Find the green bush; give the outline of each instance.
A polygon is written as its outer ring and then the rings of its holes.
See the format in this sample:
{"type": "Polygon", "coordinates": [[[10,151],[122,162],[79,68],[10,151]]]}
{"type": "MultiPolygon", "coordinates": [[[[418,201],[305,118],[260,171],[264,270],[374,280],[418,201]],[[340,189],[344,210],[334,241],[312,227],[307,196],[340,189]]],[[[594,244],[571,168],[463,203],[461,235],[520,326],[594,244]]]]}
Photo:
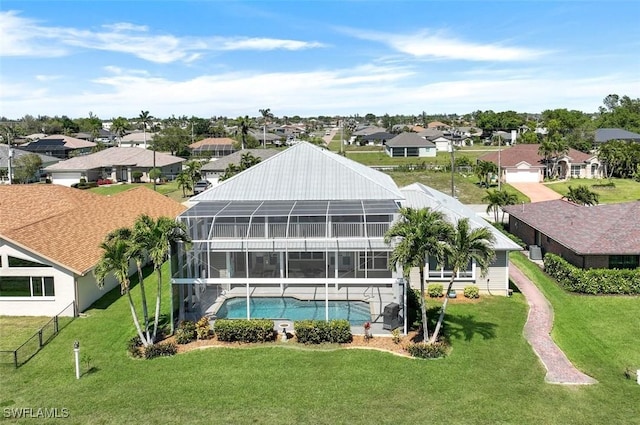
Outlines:
{"type": "Polygon", "coordinates": [[[392,340],[394,344],[399,344],[401,341],[401,336],[400,329],[398,328],[396,328],[391,331],[392,336],[392,340]]]}
{"type": "Polygon", "coordinates": [[[148,346],[144,348],[144,357],[147,359],[151,359],[156,357],[169,356],[174,356],[177,352],[177,345],[172,342],[167,343],[163,343],[153,344],[148,346]]]}
{"type": "Polygon", "coordinates": [[[428,359],[438,358],[446,356],[447,350],[447,346],[442,342],[439,341],[432,344],[423,342],[413,343],[408,344],[406,348],[410,355],[413,357],[428,359]]]}
{"type": "Polygon", "coordinates": [[[196,324],[192,321],[184,320],[180,322],[175,334],[176,338],[176,342],[179,344],[186,344],[196,339],[196,324]]]}
{"type": "Polygon", "coordinates": [[[427,292],[429,297],[434,298],[438,298],[443,296],[443,285],[441,284],[429,284],[427,287],[427,292]]]}
{"type": "Polygon", "coordinates": [[[556,280],[561,287],[571,292],[587,294],[619,294],[623,295],[636,294],[640,294],[640,269],[628,270],[606,269],[590,269],[584,270],[572,265],[557,255],[547,253],[544,257],[544,271],[556,280]]]}
{"type": "Polygon", "coordinates": [[[348,343],[352,341],[352,337],[350,323],[346,320],[332,320],[328,322],[320,320],[303,320],[293,322],[297,341],[304,344],[337,343],[348,343]]]}
{"type": "Polygon", "coordinates": [[[239,320],[219,319],[215,321],[214,328],[215,333],[219,341],[234,342],[245,342],[249,343],[258,342],[266,342],[275,339],[274,324],[272,320],[263,319],[239,320]]]}
{"type": "Polygon", "coordinates": [[[142,357],[143,353],[141,351],[142,344],[141,340],[139,336],[134,336],[128,341],[127,346],[127,352],[134,357],[142,357]]]}
{"type": "Polygon", "coordinates": [[[133,178],[135,182],[140,182],[141,177],[143,176],[143,172],[139,171],[133,171],[132,174],[132,178],[133,178]]]}
{"type": "Polygon", "coordinates": [[[466,298],[469,298],[474,299],[479,298],[479,288],[476,286],[470,285],[464,287],[463,294],[466,298]]]}

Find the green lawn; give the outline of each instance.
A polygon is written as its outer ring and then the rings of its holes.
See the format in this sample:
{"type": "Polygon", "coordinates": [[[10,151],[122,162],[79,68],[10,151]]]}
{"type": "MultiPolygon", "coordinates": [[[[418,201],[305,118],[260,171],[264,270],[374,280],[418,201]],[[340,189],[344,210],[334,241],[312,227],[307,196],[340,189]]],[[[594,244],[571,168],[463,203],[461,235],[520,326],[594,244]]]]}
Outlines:
{"type": "MultiPolygon", "coordinates": [[[[447,311],[446,327],[453,350],[448,358],[430,361],[402,358],[390,354],[363,350],[301,350],[283,347],[207,349],[150,361],[129,359],[124,347],[133,330],[126,301],[115,289],[86,313],[87,317],[76,319],[36,356],[20,368],[1,367],[0,404],[3,408],[69,408],[71,423],[92,424],[119,423],[286,424],[402,424],[425,423],[486,424],[584,424],[589,423],[626,424],[640,423],[640,391],[636,383],[622,378],[622,366],[639,366],[637,333],[640,304],[637,298],[570,297],[543,281],[543,288],[554,304],[558,325],[553,333],[573,361],[601,382],[592,387],[568,387],[544,384],[544,369],[521,334],[528,310],[525,301],[518,292],[511,298],[485,297],[477,304],[451,304],[447,311]],[[75,339],[80,341],[82,355],[90,355],[92,371],[77,381],[74,376],[72,346],[75,339]]],[[[147,277],[147,288],[153,288],[155,275],[147,277]]],[[[138,287],[133,288],[133,297],[139,299],[138,287]]],[[[36,419],[19,423],[39,423],[36,419]]]]}
{"type": "Polygon", "coordinates": [[[626,202],[640,200],[640,183],[630,179],[617,179],[604,179],[600,180],[590,179],[573,179],[568,181],[549,183],[548,187],[563,195],[567,194],[569,190],[569,186],[575,187],[579,185],[587,185],[591,190],[599,195],[599,201],[604,204],[626,202]],[[613,182],[616,187],[593,187],[593,185],[600,185],[609,183],[613,182]]]}
{"type": "MultiPolygon", "coordinates": [[[[153,189],[153,183],[146,183],[132,184],[124,183],[122,184],[104,186],[88,189],[93,192],[102,195],[107,196],[122,192],[136,187],[143,186],[153,189]]],[[[174,181],[156,185],[156,191],[173,199],[179,202],[183,202],[187,200],[190,195],[188,192],[186,197],[182,197],[182,189],[179,188],[177,182],[174,181]]]]}
{"type": "Polygon", "coordinates": [[[29,338],[35,334],[38,330],[52,318],[41,316],[0,316],[0,350],[15,350],[29,338]]]}

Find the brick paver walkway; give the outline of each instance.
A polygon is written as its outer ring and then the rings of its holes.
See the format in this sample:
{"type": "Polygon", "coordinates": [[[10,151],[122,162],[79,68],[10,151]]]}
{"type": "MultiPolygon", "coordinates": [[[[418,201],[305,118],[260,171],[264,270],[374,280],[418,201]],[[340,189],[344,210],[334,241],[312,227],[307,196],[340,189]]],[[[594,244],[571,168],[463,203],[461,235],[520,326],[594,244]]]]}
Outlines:
{"type": "Polygon", "coordinates": [[[527,321],[524,328],[524,335],[547,370],[545,381],[548,383],[574,385],[596,384],[597,381],[576,369],[563,352],[550,337],[553,321],[553,313],[552,306],[539,290],[514,264],[510,262],[509,269],[509,276],[523,294],[530,306],[527,321]]]}

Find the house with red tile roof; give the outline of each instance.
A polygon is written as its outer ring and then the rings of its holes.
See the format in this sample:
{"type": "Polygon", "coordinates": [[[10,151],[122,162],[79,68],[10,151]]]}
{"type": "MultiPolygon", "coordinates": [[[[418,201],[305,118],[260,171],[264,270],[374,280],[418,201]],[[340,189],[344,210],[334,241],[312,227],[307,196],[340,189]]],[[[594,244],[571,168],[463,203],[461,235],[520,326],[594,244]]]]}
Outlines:
{"type": "Polygon", "coordinates": [[[236,147],[239,143],[233,139],[225,137],[221,138],[215,138],[206,138],[191,144],[188,147],[194,155],[214,157],[220,157],[228,155],[236,151],[235,145],[236,147]]]}
{"type": "MultiPolygon", "coordinates": [[[[154,218],[162,216],[175,217],[185,209],[183,205],[144,186],[107,197],[84,191],[56,185],[0,185],[0,312],[4,315],[29,315],[54,316],[73,303],[79,313],[84,310],[119,283],[110,275],[101,291],[97,286],[93,271],[102,254],[99,245],[108,233],[118,228],[132,226],[139,215],[146,214],[154,218]]],[[[131,272],[135,271],[136,265],[132,264],[131,272]]],[[[74,309],[66,309],[70,314],[74,309]]]]}
{"type": "Polygon", "coordinates": [[[640,201],[592,206],[581,206],[565,200],[554,200],[513,206],[507,206],[502,209],[509,214],[509,231],[530,246],[535,245],[540,247],[543,254],[549,252],[560,256],[572,264],[583,269],[596,268],[638,268],[640,264],[640,201]]]}
{"type": "Polygon", "coordinates": [[[508,183],[530,183],[543,182],[548,167],[556,166],[557,174],[560,179],[579,178],[602,178],[602,166],[596,154],[584,153],[574,149],[569,149],[567,153],[554,158],[547,164],[544,157],[539,152],[540,144],[518,144],[508,148],[490,152],[478,158],[479,160],[492,162],[499,166],[502,181],[508,183]]]}

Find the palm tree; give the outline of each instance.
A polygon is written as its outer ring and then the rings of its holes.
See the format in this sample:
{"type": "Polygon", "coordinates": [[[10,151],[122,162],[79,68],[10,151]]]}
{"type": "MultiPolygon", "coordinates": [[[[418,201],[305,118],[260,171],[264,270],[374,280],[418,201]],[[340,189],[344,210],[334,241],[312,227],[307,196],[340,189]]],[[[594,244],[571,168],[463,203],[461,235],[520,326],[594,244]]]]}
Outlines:
{"type": "Polygon", "coordinates": [[[146,139],[146,130],[147,126],[151,121],[153,118],[150,114],[149,116],[149,111],[146,111],[142,110],[138,118],[139,120],[139,124],[141,124],[143,129],[143,134],[144,146],[145,150],[147,148],[146,139]]]}
{"type": "Polygon", "coordinates": [[[439,263],[442,253],[442,244],[439,242],[447,237],[447,227],[442,213],[428,208],[419,209],[404,208],[400,210],[400,220],[393,224],[386,233],[384,239],[386,244],[395,243],[390,259],[390,267],[402,266],[404,276],[408,277],[411,267],[418,267],[420,272],[421,309],[423,336],[424,341],[428,340],[428,333],[425,292],[425,279],[424,272],[427,256],[435,257],[439,263]]]}
{"type": "Polygon", "coordinates": [[[240,117],[238,121],[239,131],[240,129],[242,145],[241,146],[242,150],[246,149],[247,137],[251,126],[251,122],[250,117],[246,116],[244,117],[240,117]]]}
{"type": "Polygon", "coordinates": [[[550,177],[551,169],[549,168],[550,158],[552,157],[554,150],[554,145],[552,141],[547,137],[546,137],[539,146],[538,150],[538,154],[544,157],[545,167],[546,173],[546,177],[550,177]]]}
{"type": "Polygon", "coordinates": [[[261,114],[263,118],[263,148],[266,148],[266,129],[267,121],[268,119],[273,117],[273,115],[270,111],[270,107],[265,109],[258,109],[261,114]]]}
{"type": "Polygon", "coordinates": [[[470,262],[475,261],[476,265],[480,268],[482,276],[485,276],[491,263],[495,257],[495,252],[493,248],[495,241],[495,237],[488,228],[484,227],[473,229],[470,226],[468,217],[459,220],[454,227],[449,225],[452,229],[443,245],[443,255],[444,263],[451,268],[451,276],[446,293],[446,297],[443,303],[436,327],[430,339],[430,343],[437,341],[444,318],[450,292],[455,279],[459,271],[465,269],[470,262]]]}
{"type": "Polygon", "coordinates": [[[482,185],[482,182],[485,187],[489,188],[489,178],[492,173],[497,173],[497,166],[492,162],[479,160],[476,166],[475,171],[482,185]]]}
{"type": "Polygon", "coordinates": [[[578,185],[576,188],[569,186],[567,195],[564,196],[564,198],[571,202],[581,205],[590,206],[597,205],[599,202],[599,195],[591,190],[585,185],[578,185]]]}
{"type": "Polygon", "coordinates": [[[191,181],[193,187],[197,181],[199,181],[201,177],[201,170],[203,163],[197,160],[192,160],[185,163],[186,169],[184,170],[188,176],[191,181]]]}
{"type": "Polygon", "coordinates": [[[127,295],[132,316],[138,335],[144,346],[149,345],[150,341],[146,338],[141,328],[130,291],[129,269],[129,265],[131,257],[127,240],[115,236],[110,239],[108,238],[103,241],[100,246],[104,251],[100,260],[93,272],[99,287],[103,289],[105,278],[112,272],[121,287],[121,294],[127,295]]]}
{"type": "Polygon", "coordinates": [[[119,146],[121,143],[122,138],[129,125],[127,120],[123,117],[119,117],[117,118],[112,120],[111,131],[116,135],[119,140],[119,146]]]}
{"type": "Polygon", "coordinates": [[[179,222],[167,217],[160,217],[156,220],[147,215],[141,215],[136,222],[136,230],[140,232],[140,236],[146,252],[153,264],[157,277],[158,284],[155,311],[153,334],[152,338],[155,341],[157,334],[160,312],[162,288],[162,264],[167,260],[170,250],[170,245],[179,241],[190,242],[186,227],[183,222],[179,222]]]}
{"type": "Polygon", "coordinates": [[[178,185],[182,190],[183,196],[184,199],[186,196],[186,192],[189,191],[189,192],[193,190],[193,186],[191,178],[186,170],[182,170],[178,175],[177,174],[176,181],[178,185]]]}
{"type": "MultiPolygon", "coordinates": [[[[486,212],[489,214],[492,210],[494,214],[494,222],[498,223],[498,213],[504,206],[511,205],[515,205],[518,199],[517,195],[509,192],[503,189],[504,190],[488,190],[486,195],[481,199],[488,204],[486,212]]],[[[502,212],[501,222],[504,221],[504,209],[502,212]]]]}

